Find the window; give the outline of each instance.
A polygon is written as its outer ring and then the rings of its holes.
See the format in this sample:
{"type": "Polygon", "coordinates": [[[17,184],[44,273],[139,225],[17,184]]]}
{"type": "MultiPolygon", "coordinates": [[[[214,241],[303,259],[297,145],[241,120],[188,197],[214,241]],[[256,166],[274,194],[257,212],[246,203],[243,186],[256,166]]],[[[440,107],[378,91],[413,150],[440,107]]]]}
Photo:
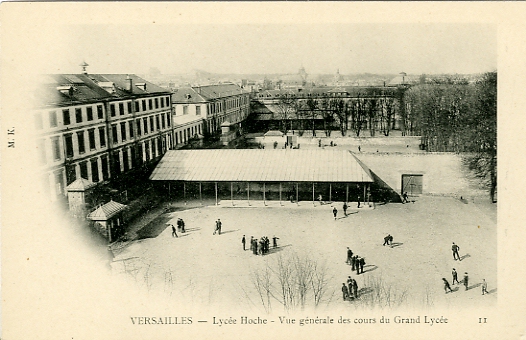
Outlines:
{"type": "Polygon", "coordinates": [[[75,111],[76,123],[81,123],[82,121],[82,109],[80,108],[76,108],[75,111]]]}
{"type": "Polygon", "coordinates": [[[103,106],[101,105],[97,105],[97,115],[98,119],[102,119],[104,118],[103,113],[103,106]]]}
{"type": "Polygon", "coordinates": [[[55,161],[61,159],[60,150],[59,140],[58,137],[56,137],[51,140],[52,145],[53,157],[53,158],[55,161]]]}
{"type": "Polygon", "coordinates": [[[117,125],[112,125],[112,133],[113,143],[116,144],[118,143],[118,138],[117,125]]]}
{"type": "Polygon", "coordinates": [[[160,118],[158,114],[155,118],[156,122],[156,129],[158,130],[160,129],[160,125],[159,120],[160,118]]]}
{"type": "Polygon", "coordinates": [[[79,131],[81,132],[77,132],[78,142],[79,153],[81,153],[81,154],[85,152],[84,132],[85,131],[79,131]]]}
{"type": "Polygon", "coordinates": [[[126,140],[126,124],[127,123],[123,122],[119,125],[121,125],[121,140],[124,141],[126,140]]]}
{"type": "Polygon", "coordinates": [[[80,177],[85,178],[83,179],[88,179],[88,173],[87,162],[85,161],[80,163],[79,162],[80,172],[80,177]]]}
{"type": "Polygon", "coordinates": [[[160,100],[160,105],[162,109],[164,106],[164,97],[161,97],[160,100]]]}
{"type": "Polygon", "coordinates": [[[124,105],[123,103],[119,103],[119,113],[120,115],[124,115],[125,113],[124,109],[124,105]]]}
{"type": "Polygon", "coordinates": [[[106,146],[106,142],[105,129],[104,127],[100,127],[99,129],[99,133],[100,145],[101,147],[105,147],[106,146]]]}
{"type": "Polygon", "coordinates": [[[155,140],[152,140],[151,143],[152,155],[152,159],[156,157],[156,145],[155,140]]]}
{"type": "Polygon", "coordinates": [[[166,106],[169,107],[170,107],[170,97],[166,97],[166,106]]]}
{"type": "Polygon", "coordinates": [[[111,117],[115,117],[116,114],[115,109],[115,104],[110,104],[110,111],[111,117]]]}
{"type": "Polygon", "coordinates": [[[200,106],[196,106],[196,115],[199,115],[197,116],[201,115],[201,107],[200,106]]]}
{"type": "Polygon", "coordinates": [[[67,186],[76,180],[76,166],[74,165],[66,165],[65,170],[66,172],[66,176],[67,186]]]}
{"type": "Polygon", "coordinates": [[[139,138],[141,135],[141,126],[140,121],[141,123],[140,119],[137,119],[136,122],[137,130],[137,134],[139,138]]]}
{"type": "Polygon", "coordinates": [[[140,103],[137,101],[135,101],[135,110],[136,112],[140,112],[140,103]]]}
{"type": "Polygon", "coordinates": [[[92,121],[93,119],[93,109],[92,107],[88,107],[86,108],[87,112],[87,121],[92,121]]]}
{"type": "Polygon", "coordinates": [[[166,126],[165,121],[165,114],[163,114],[162,117],[161,121],[162,129],[165,129],[166,126]]]}
{"type": "Polygon", "coordinates": [[[101,164],[102,176],[103,180],[109,180],[108,161],[106,156],[102,156],[104,157],[101,157],[101,164]]]}
{"type": "Polygon", "coordinates": [[[155,98],[155,109],[158,109],[159,107],[159,99],[157,98],[155,98]]]}
{"type": "Polygon", "coordinates": [[[146,111],[147,110],[146,105],[146,100],[143,100],[142,103],[142,111],[146,111]]]}
{"type": "Polygon", "coordinates": [[[34,118],[35,120],[35,128],[38,129],[43,129],[43,121],[42,116],[39,112],[39,114],[35,114],[34,118]]]}
{"type": "Polygon", "coordinates": [[[59,171],[55,173],[55,178],[56,194],[58,195],[62,195],[63,193],[63,175],[62,171],[59,171]]]}
{"type": "Polygon", "coordinates": [[[98,164],[97,159],[92,159],[91,162],[92,181],[93,182],[97,182],[99,181],[98,164]]]}
{"type": "Polygon", "coordinates": [[[148,117],[150,118],[150,132],[153,132],[154,130],[154,123],[153,116],[148,117]]]}
{"type": "Polygon", "coordinates": [[[39,139],[37,145],[38,150],[39,158],[40,163],[45,164],[46,162],[46,157],[45,140],[43,139],[39,139]]]}
{"type": "Polygon", "coordinates": [[[153,108],[153,102],[151,98],[150,100],[149,98],[148,103],[149,110],[152,110],[153,108]]]}
{"type": "Polygon", "coordinates": [[[64,139],[65,139],[66,157],[70,158],[73,157],[74,157],[73,140],[72,136],[70,133],[69,135],[65,135],[64,139]]]}
{"type": "Polygon", "coordinates": [[[144,134],[147,134],[148,132],[148,119],[146,116],[144,119],[143,117],[143,122],[144,134]]]}
{"type": "Polygon", "coordinates": [[[89,131],[88,129],[88,134],[89,144],[90,150],[92,150],[96,149],[95,136],[95,131],[94,129],[90,129],[89,131]]]}
{"type": "Polygon", "coordinates": [[[57,127],[57,116],[55,111],[50,111],[49,114],[50,127],[57,127]]]}
{"type": "Polygon", "coordinates": [[[69,109],[65,109],[62,111],[63,115],[63,124],[66,125],[70,125],[71,121],[70,120],[70,113],[69,109]]]}
{"type": "Polygon", "coordinates": [[[169,128],[171,125],[171,115],[169,112],[167,115],[167,124],[169,128]]]}
{"type": "Polygon", "coordinates": [[[129,121],[129,132],[130,138],[131,140],[134,136],[133,121],[129,121]]]}
{"type": "Polygon", "coordinates": [[[128,149],[123,149],[122,156],[123,154],[123,169],[124,171],[128,171],[129,169],[129,164],[128,149]]]}
{"type": "Polygon", "coordinates": [[[128,114],[132,114],[132,104],[131,102],[127,102],[127,108],[128,114]]]}
{"type": "Polygon", "coordinates": [[[188,107],[189,106],[185,105],[183,107],[183,115],[187,115],[188,113],[188,107]]]}

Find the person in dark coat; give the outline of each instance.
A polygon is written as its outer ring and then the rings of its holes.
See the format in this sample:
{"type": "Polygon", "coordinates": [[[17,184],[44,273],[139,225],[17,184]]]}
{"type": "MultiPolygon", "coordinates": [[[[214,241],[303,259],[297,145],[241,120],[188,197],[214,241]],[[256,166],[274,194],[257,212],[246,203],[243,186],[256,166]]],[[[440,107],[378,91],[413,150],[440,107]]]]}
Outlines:
{"type": "Polygon", "coordinates": [[[258,254],[258,241],[259,240],[255,239],[253,241],[253,254],[256,255],[258,254]]]}
{"type": "Polygon", "coordinates": [[[360,271],[363,275],[364,269],[365,261],[363,257],[361,257],[359,261],[360,271]]]}
{"type": "Polygon", "coordinates": [[[392,245],[393,240],[393,236],[391,235],[389,235],[389,245],[392,245]]]}
{"type": "Polygon", "coordinates": [[[354,295],[355,298],[358,298],[358,288],[357,281],[354,279],[352,279],[352,283],[353,287],[354,295]]]}
{"type": "Polygon", "coordinates": [[[347,212],[348,206],[346,202],[344,202],[343,207],[344,215],[347,216],[347,212]]]}
{"type": "Polygon", "coordinates": [[[383,246],[388,245],[389,245],[390,235],[389,233],[385,238],[384,236],[384,241],[383,246]]]}
{"type": "Polygon", "coordinates": [[[485,279],[483,279],[482,285],[481,290],[482,288],[482,295],[488,294],[487,287],[487,281],[486,283],[485,279]]]}
{"type": "Polygon", "coordinates": [[[458,275],[455,268],[453,268],[452,273],[452,283],[454,286],[455,282],[460,285],[460,282],[458,280],[458,275]]]}
{"type": "Polygon", "coordinates": [[[463,279],[463,283],[465,287],[466,292],[468,289],[468,273],[466,272],[465,271],[463,279]]]}
{"type": "Polygon", "coordinates": [[[334,220],[335,219],[336,221],[338,211],[337,210],[335,206],[333,209],[334,220]]]}
{"type": "Polygon", "coordinates": [[[273,248],[277,248],[277,239],[279,239],[279,238],[275,236],[271,239],[273,239],[273,248]]]}
{"type": "Polygon", "coordinates": [[[342,282],[342,286],[343,300],[345,301],[347,300],[349,296],[349,292],[347,287],[344,282],[343,284],[342,282]]]}
{"type": "Polygon", "coordinates": [[[183,233],[185,233],[185,223],[183,219],[180,219],[180,225],[182,234],[183,233]]]}
{"type": "Polygon", "coordinates": [[[245,252],[246,248],[245,249],[246,241],[245,236],[244,234],[241,241],[243,246],[243,249],[245,252]]]}
{"type": "Polygon", "coordinates": [[[250,243],[250,251],[253,251],[254,244],[254,240],[253,236],[251,236],[250,243]]]}
{"type": "Polygon", "coordinates": [[[361,258],[358,256],[357,255],[355,262],[355,266],[357,275],[361,274],[360,273],[360,262],[361,258]]]}
{"type": "Polygon", "coordinates": [[[402,203],[409,203],[408,199],[408,195],[407,192],[404,192],[402,196],[403,198],[402,203]]]}
{"type": "Polygon", "coordinates": [[[172,229],[172,237],[178,237],[178,235],[177,235],[175,226],[173,224],[171,225],[172,229]]]}
{"type": "Polygon", "coordinates": [[[357,256],[357,255],[353,256],[351,258],[352,271],[354,271],[357,263],[356,264],[357,256]]]}
{"type": "Polygon", "coordinates": [[[352,279],[349,275],[347,281],[347,282],[349,294],[349,297],[352,298],[352,279]]]}
{"type": "Polygon", "coordinates": [[[265,252],[268,253],[270,248],[270,241],[268,237],[265,237],[265,252]]]}
{"type": "Polygon", "coordinates": [[[444,278],[442,278],[442,279],[444,283],[444,287],[445,293],[448,293],[448,289],[450,293],[451,291],[452,293],[452,290],[448,281],[444,278]]]}
{"type": "Polygon", "coordinates": [[[351,264],[352,259],[351,261],[351,259],[353,255],[352,249],[351,251],[349,247],[347,247],[347,258],[346,262],[347,264],[351,264]]]}
{"type": "Polygon", "coordinates": [[[459,250],[459,246],[457,245],[453,242],[452,247],[452,249],[454,260],[458,260],[457,259],[460,261],[461,260],[458,252],[459,250]]]}
{"type": "Polygon", "coordinates": [[[219,236],[221,233],[222,223],[219,218],[216,223],[219,236]]]}

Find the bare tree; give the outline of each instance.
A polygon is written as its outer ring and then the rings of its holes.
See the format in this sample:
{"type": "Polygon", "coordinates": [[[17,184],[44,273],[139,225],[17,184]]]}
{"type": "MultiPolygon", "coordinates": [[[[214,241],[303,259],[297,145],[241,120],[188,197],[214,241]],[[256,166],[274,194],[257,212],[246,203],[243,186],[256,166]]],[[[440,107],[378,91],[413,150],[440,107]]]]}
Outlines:
{"type": "Polygon", "coordinates": [[[310,120],[311,118],[312,124],[312,133],[313,137],[316,137],[315,121],[317,113],[318,106],[318,102],[316,99],[310,98],[308,98],[306,104],[308,109],[309,115],[310,120]]]}

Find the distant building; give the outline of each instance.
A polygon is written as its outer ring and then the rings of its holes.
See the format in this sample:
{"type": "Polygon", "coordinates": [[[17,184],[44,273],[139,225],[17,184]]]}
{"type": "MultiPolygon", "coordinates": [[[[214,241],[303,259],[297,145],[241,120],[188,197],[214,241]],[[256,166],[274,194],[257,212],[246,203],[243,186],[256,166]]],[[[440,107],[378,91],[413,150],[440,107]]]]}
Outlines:
{"type": "MultiPolygon", "coordinates": [[[[132,169],[156,160],[173,145],[173,130],[170,92],[135,75],[115,74],[89,74],[85,72],[81,74],[64,74],[46,75],[37,95],[40,101],[33,114],[36,128],[37,148],[40,155],[41,172],[52,199],[56,199],[65,195],[65,187],[81,177],[95,183],[108,180],[132,169]]],[[[85,69],[87,64],[81,66],[85,69]]]]}

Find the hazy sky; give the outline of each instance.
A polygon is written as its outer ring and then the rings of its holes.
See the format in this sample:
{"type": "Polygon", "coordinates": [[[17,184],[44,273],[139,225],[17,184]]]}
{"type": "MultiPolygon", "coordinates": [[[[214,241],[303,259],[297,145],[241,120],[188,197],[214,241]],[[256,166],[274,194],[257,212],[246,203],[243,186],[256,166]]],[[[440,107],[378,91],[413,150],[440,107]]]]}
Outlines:
{"type": "Polygon", "coordinates": [[[338,68],[342,74],[353,73],[398,73],[403,71],[410,74],[433,73],[472,73],[489,71],[497,69],[497,31],[495,26],[484,24],[440,24],[286,24],[242,25],[237,24],[163,25],[156,24],[126,25],[81,25],[69,26],[63,42],[67,45],[61,56],[64,60],[52,72],[80,72],[78,64],[84,60],[90,65],[88,71],[95,73],[147,73],[150,67],[156,67],[163,73],[184,73],[196,69],[217,73],[295,73],[303,65],[309,74],[322,73],[334,73],[338,68]]]}

